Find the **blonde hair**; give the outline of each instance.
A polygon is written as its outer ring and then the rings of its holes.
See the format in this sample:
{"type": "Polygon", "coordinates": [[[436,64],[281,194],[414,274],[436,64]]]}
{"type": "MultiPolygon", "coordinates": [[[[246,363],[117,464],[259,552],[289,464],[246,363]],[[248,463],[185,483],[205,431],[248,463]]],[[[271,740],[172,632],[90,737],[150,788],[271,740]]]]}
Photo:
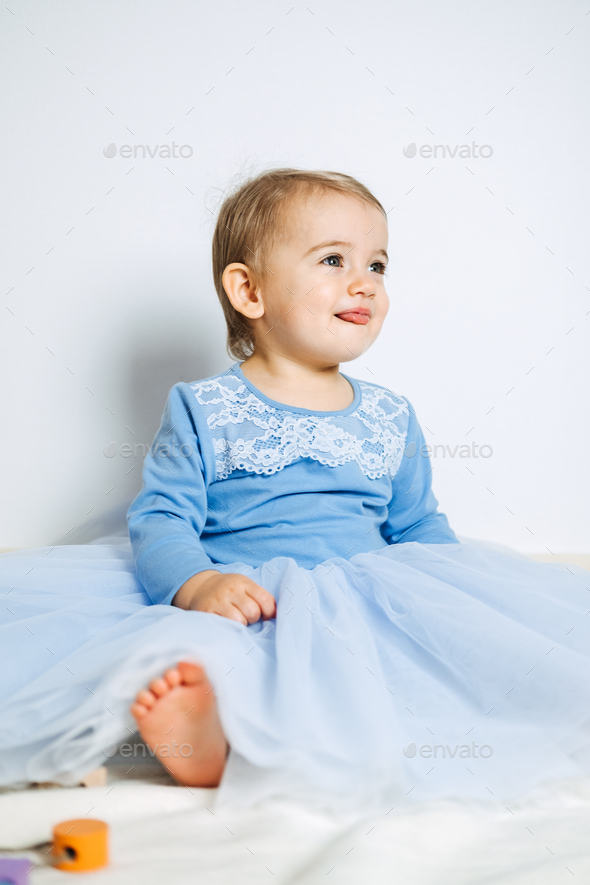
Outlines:
{"type": "Polygon", "coordinates": [[[235,262],[247,265],[259,283],[267,279],[266,257],[277,243],[288,235],[285,208],[297,200],[304,201],[316,193],[323,194],[333,192],[358,198],[378,208],[387,220],[387,214],[379,201],[365,186],[354,178],[345,174],[331,171],[312,171],[289,168],[280,168],[267,171],[247,180],[236,188],[224,200],[219,211],[212,243],[212,260],[214,284],[223,310],[227,326],[227,351],[232,358],[240,362],[253,354],[254,348],[252,330],[246,317],[234,308],[222,284],[223,272],[228,265],[235,262]]]}

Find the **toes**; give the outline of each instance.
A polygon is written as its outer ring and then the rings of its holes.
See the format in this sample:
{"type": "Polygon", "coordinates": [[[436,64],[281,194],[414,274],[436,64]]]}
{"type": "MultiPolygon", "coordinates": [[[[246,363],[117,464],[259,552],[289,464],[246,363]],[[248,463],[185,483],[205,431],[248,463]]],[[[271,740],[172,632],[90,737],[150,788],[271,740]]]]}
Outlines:
{"type": "Polygon", "coordinates": [[[143,718],[149,711],[145,706],[136,702],[130,707],[130,711],[136,720],[143,718]]]}
{"type": "Polygon", "coordinates": [[[152,681],[149,685],[149,689],[159,698],[166,694],[171,688],[163,678],[159,678],[152,681]]]}
{"type": "Polygon", "coordinates": [[[209,683],[204,669],[200,666],[190,662],[180,662],[177,666],[169,669],[165,672],[163,677],[153,680],[149,685],[148,689],[141,690],[137,695],[133,707],[136,711],[135,715],[143,716],[153,708],[157,701],[176,687],[182,684],[189,685],[194,685],[202,683],[209,683]]]}
{"type": "Polygon", "coordinates": [[[172,668],[167,670],[163,677],[166,681],[171,689],[181,684],[182,680],[181,674],[177,668],[172,668]]]}
{"type": "Polygon", "coordinates": [[[188,684],[195,684],[208,681],[204,669],[198,665],[187,662],[181,662],[177,665],[177,669],[180,674],[183,683],[188,684]]]}
{"type": "Polygon", "coordinates": [[[136,703],[141,705],[150,710],[154,705],[157,699],[155,695],[151,691],[147,690],[143,690],[138,693],[136,699],[136,703]]]}

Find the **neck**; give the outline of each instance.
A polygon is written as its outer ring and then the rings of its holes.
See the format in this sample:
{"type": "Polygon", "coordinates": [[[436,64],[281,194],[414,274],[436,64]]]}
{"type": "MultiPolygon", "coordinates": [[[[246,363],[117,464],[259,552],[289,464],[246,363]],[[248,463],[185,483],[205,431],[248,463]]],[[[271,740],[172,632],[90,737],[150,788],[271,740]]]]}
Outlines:
{"type": "Polygon", "coordinates": [[[263,353],[256,352],[242,363],[242,370],[246,376],[252,379],[255,375],[268,381],[296,388],[302,385],[333,384],[340,377],[338,364],[327,366],[307,365],[285,356],[271,352],[263,353]]]}
{"type": "Polygon", "coordinates": [[[255,354],[242,363],[241,368],[244,375],[255,386],[270,398],[289,405],[316,410],[337,410],[346,408],[353,402],[354,394],[349,383],[339,372],[339,364],[321,367],[307,365],[277,354],[255,354]]]}

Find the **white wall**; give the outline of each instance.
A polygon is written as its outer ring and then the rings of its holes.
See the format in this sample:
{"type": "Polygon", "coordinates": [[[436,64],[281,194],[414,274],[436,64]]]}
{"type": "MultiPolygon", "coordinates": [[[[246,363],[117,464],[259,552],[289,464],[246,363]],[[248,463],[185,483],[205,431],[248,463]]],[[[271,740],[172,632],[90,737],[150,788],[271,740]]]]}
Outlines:
{"type": "Polygon", "coordinates": [[[434,458],[434,490],[457,533],[510,545],[524,552],[589,552],[588,381],[590,303],[588,125],[590,16],[581,0],[533,2],[400,2],[312,0],[310,6],[271,2],[147,2],[10,0],[0,11],[2,222],[2,494],[0,546],[19,547],[87,540],[119,521],[140,484],[141,458],[104,457],[105,445],[152,441],[169,387],[178,380],[193,381],[228,367],[224,327],[210,272],[211,212],[235,174],[279,164],[340,170],[361,178],[390,210],[390,313],[381,337],[365,358],[342,366],[344,372],[386,385],[411,399],[428,440],[453,447],[469,442],[493,446],[491,458],[434,458]],[[191,158],[107,159],[102,152],[108,144],[171,144],[192,146],[191,158]],[[402,150],[411,145],[472,143],[492,146],[491,158],[406,158],[402,150]]]}

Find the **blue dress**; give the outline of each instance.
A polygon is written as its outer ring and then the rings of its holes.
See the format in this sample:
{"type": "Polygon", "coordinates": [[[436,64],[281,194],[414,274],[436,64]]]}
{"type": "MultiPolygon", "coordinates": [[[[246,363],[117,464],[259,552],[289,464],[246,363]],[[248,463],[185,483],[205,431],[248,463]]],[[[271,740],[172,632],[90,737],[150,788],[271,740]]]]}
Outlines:
{"type": "Polygon", "coordinates": [[[129,538],[102,539],[92,544],[21,551],[0,556],[0,661],[4,676],[0,689],[0,785],[52,780],[74,783],[136,730],[128,708],[137,691],[175,662],[189,658],[203,663],[215,689],[221,720],[231,748],[217,802],[248,804],[276,794],[359,813],[442,797],[505,801],[550,779],[590,773],[590,605],[588,573],[574,566],[537,563],[498,545],[457,539],[437,505],[430,483],[431,469],[424,438],[409,400],[381,386],[347,377],[355,393],[352,405],[340,411],[319,412],[276,403],[254,387],[236,363],[225,373],[171,389],[159,431],[145,460],[142,490],[128,510],[129,538]],[[169,603],[189,576],[208,568],[245,575],[271,592],[277,600],[277,619],[246,626],[212,614],[182,611],[169,603]]]}

